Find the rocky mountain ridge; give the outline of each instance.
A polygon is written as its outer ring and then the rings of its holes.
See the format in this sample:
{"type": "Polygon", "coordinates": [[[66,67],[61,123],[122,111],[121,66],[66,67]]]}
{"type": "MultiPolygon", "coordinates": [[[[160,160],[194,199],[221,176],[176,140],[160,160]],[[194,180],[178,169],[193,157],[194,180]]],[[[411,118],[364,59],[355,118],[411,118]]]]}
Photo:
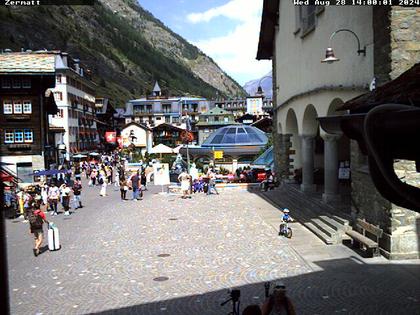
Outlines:
{"type": "Polygon", "coordinates": [[[218,94],[229,96],[245,95],[245,91],[207,56],[180,36],[173,32],[151,14],[139,6],[135,0],[99,0],[92,6],[44,6],[27,8],[19,7],[0,7],[0,27],[3,31],[0,35],[0,49],[9,48],[19,52],[21,48],[36,50],[42,49],[67,51],[74,57],[78,58],[93,70],[94,81],[98,84],[97,96],[109,97],[120,107],[130,98],[136,98],[149,93],[155,80],[159,80],[163,92],[172,95],[188,94],[213,98],[218,94]]]}

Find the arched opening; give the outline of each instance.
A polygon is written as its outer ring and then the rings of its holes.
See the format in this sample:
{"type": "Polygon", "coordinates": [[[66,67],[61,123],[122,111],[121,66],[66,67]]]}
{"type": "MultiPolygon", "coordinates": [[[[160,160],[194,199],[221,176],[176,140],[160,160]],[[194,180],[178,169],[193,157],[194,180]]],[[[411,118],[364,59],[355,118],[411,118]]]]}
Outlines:
{"type": "Polygon", "coordinates": [[[293,154],[290,154],[290,159],[292,159],[291,165],[293,166],[293,170],[300,169],[302,167],[301,160],[301,140],[299,136],[298,124],[296,115],[293,109],[289,109],[287,113],[286,119],[285,134],[290,136],[291,148],[293,154]]]}
{"type": "MultiPolygon", "coordinates": [[[[346,207],[342,207],[342,211],[346,209],[350,214],[351,210],[350,208],[351,192],[351,181],[349,169],[350,169],[350,142],[349,138],[343,135],[337,140],[336,148],[336,152],[332,152],[329,148],[326,147],[325,154],[327,155],[329,154],[334,157],[334,159],[324,156],[324,160],[336,160],[336,166],[337,172],[334,176],[338,176],[338,182],[331,185],[337,185],[336,191],[337,195],[341,196],[342,204],[345,205],[349,205],[346,207]]],[[[341,115],[345,114],[345,111],[337,111],[337,108],[343,104],[343,100],[339,98],[334,98],[331,102],[328,109],[328,116],[334,116],[341,115]]],[[[331,190],[326,183],[325,190],[325,195],[329,194],[331,190]]],[[[323,200],[328,200],[326,195],[323,200]]],[[[323,146],[327,146],[326,141],[323,146]]],[[[328,173],[325,173],[325,176],[328,176],[328,173]]],[[[324,179],[328,181],[328,178],[324,179]]]]}

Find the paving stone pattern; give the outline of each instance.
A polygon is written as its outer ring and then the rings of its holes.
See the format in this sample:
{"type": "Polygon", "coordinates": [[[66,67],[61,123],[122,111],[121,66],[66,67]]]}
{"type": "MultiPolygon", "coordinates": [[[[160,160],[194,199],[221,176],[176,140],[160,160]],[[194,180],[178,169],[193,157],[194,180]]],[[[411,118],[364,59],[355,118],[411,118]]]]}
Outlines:
{"type": "Polygon", "coordinates": [[[217,196],[194,195],[191,200],[183,200],[176,196],[159,195],[160,188],[151,187],[142,201],[120,201],[118,194],[112,187],[108,188],[109,197],[99,197],[99,188],[84,187],[84,208],[69,216],[47,217],[59,226],[62,249],[56,252],[46,251],[38,257],[32,255],[32,239],[28,231],[28,225],[16,220],[8,220],[7,228],[11,307],[12,314],[86,314],[90,313],[125,314],[227,314],[231,309],[230,303],[221,308],[220,303],[228,298],[227,288],[240,287],[242,305],[263,303],[264,297],[264,281],[283,279],[300,314],[361,313],[392,313],[403,309],[405,314],[418,314],[420,285],[418,264],[376,264],[366,265],[364,261],[351,258],[330,259],[320,262],[317,269],[294,248],[292,241],[278,236],[272,225],[264,219],[260,211],[271,211],[275,217],[278,210],[256,195],[245,191],[226,191],[217,196]]]}

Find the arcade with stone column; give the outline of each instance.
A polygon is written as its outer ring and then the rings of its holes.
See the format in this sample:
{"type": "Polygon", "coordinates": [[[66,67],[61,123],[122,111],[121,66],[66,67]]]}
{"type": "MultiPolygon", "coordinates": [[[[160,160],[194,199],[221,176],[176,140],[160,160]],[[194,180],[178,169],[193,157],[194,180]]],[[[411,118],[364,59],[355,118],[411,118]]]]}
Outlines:
{"type": "Polygon", "coordinates": [[[302,191],[309,193],[317,192],[322,194],[322,198],[326,203],[335,202],[344,202],[349,195],[351,180],[339,180],[339,165],[350,162],[350,144],[349,139],[342,135],[328,134],[320,128],[317,118],[324,116],[341,114],[335,111],[344,101],[340,98],[335,97],[325,104],[318,106],[313,103],[280,108],[277,114],[277,131],[274,136],[277,143],[276,154],[277,160],[276,165],[283,180],[289,183],[299,184],[302,191]]]}

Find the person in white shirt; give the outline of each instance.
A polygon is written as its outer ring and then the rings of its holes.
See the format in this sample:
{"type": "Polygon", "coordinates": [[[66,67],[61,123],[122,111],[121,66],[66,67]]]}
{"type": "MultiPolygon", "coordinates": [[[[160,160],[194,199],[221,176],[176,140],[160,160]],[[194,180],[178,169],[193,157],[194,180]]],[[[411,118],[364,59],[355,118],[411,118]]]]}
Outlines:
{"type": "Polygon", "coordinates": [[[49,214],[53,215],[57,215],[58,214],[57,209],[58,201],[60,194],[60,193],[59,189],[55,183],[54,182],[50,188],[49,187],[48,194],[48,199],[50,207],[51,213],[49,214]]]}
{"type": "Polygon", "coordinates": [[[64,215],[70,215],[70,210],[69,212],[70,206],[70,198],[71,188],[69,187],[65,184],[63,184],[60,188],[60,190],[62,198],[62,204],[65,212],[64,215]]]}

